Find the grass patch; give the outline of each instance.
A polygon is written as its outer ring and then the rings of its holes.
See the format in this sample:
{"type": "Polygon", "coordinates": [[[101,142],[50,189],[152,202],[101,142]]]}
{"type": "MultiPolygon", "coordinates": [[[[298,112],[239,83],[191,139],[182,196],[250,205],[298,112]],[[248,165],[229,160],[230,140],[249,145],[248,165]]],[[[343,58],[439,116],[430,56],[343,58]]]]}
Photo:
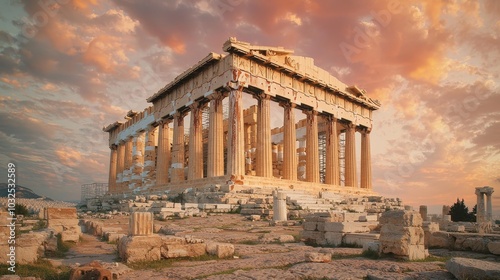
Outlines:
{"type": "Polygon", "coordinates": [[[347,243],[343,242],[337,247],[346,248],[362,248],[363,246],[356,243],[347,243]]]}
{"type": "Polygon", "coordinates": [[[420,260],[414,260],[411,262],[441,262],[445,263],[447,261],[451,259],[451,257],[447,257],[433,256],[431,255],[424,259],[420,260]]]}
{"type": "Polygon", "coordinates": [[[171,258],[153,261],[140,261],[127,264],[127,266],[135,270],[142,270],[146,269],[159,270],[172,267],[174,263],[182,261],[198,262],[214,260],[218,260],[220,259],[216,256],[205,254],[205,255],[194,257],[171,258]]]}
{"type": "Polygon", "coordinates": [[[332,260],[345,259],[357,258],[361,256],[361,254],[334,254],[336,253],[332,254],[332,260]]]}
{"type": "Polygon", "coordinates": [[[362,252],[361,256],[366,257],[364,258],[375,259],[379,259],[380,257],[379,253],[376,251],[369,249],[367,250],[362,252]]]}
{"type": "MultiPolygon", "coordinates": [[[[42,279],[51,280],[66,280],[70,278],[70,273],[71,271],[69,267],[63,266],[57,268],[52,266],[50,262],[46,260],[38,260],[36,263],[23,265],[16,265],[15,275],[22,277],[34,277],[42,279]]],[[[6,269],[10,266],[4,264],[0,264],[0,271],[9,271],[6,269]]]]}
{"type": "Polygon", "coordinates": [[[257,240],[241,240],[243,241],[239,241],[238,244],[249,245],[257,245],[262,244],[257,240]]]}

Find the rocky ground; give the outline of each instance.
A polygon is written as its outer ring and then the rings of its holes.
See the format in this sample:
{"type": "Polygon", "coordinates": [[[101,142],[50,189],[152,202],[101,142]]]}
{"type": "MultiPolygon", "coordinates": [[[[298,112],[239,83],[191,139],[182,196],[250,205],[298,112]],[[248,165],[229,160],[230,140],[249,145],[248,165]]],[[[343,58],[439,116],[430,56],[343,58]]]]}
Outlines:
{"type": "MultiPolygon", "coordinates": [[[[62,265],[74,266],[94,260],[101,260],[109,268],[120,275],[119,279],[271,279],[456,279],[445,268],[445,261],[453,256],[500,261],[500,258],[493,255],[467,252],[451,252],[447,250],[430,250],[432,256],[425,261],[413,262],[400,260],[389,257],[374,259],[363,257],[361,248],[322,248],[307,246],[297,241],[301,225],[270,226],[268,221],[251,221],[240,215],[233,214],[215,215],[216,216],[186,218],[155,222],[155,227],[165,233],[180,236],[190,235],[197,238],[231,243],[235,245],[235,257],[230,259],[217,259],[210,257],[203,258],[162,261],[125,266],[117,260],[116,245],[108,243],[88,234],[84,234],[82,242],[70,250],[64,259],[52,259],[51,261],[55,266],[62,265]],[[319,252],[320,250],[332,254],[332,261],[325,263],[306,262],[305,254],[310,252],[319,252]],[[284,241],[288,239],[289,243],[279,242],[280,238],[284,241]]],[[[126,232],[126,217],[108,220],[105,224],[112,224],[126,232]]]]}

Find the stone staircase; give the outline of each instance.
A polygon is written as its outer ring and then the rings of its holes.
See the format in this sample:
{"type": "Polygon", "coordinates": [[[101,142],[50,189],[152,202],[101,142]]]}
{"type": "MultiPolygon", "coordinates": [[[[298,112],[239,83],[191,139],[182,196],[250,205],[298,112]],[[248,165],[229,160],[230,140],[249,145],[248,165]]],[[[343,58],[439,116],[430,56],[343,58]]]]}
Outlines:
{"type": "Polygon", "coordinates": [[[308,210],[312,212],[323,212],[328,211],[333,209],[333,205],[326,200],[327,199],[318,198],[313,195],[306,193],[303,191],[281,191],[286,193],[287,199],[287,204],[290,206],[294,206],[300,209],[304,210],[308,210]]]}

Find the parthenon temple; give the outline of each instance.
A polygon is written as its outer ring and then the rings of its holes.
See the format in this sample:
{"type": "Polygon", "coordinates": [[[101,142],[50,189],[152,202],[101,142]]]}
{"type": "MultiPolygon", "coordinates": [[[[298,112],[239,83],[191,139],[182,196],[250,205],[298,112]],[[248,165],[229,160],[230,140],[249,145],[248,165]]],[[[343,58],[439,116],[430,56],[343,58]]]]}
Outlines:
{"type": "Polygon", "coordinates": [[[255,187],[305,190],[312,193],[329,191],[346,194],[372,194],[370,135],[372,127],[372,112],[380,108],[380,103],[368,97],[365,91],[355,86],[348,86],[324,70],[314,65],[313,58],[293,55],[293,51],[279,47],[257,46],[231,38],[223,44],[224,54],[211,53],[147,99],[152,105],[141,112],[129,111],[125,117],[125,121],[117,121],[102,129],[109,134],[110,158],[109,191],[112,195],[146,191],[177,190],[218,186],[222,191],[231,192],[255,187]],[[356,156],[356,131],[360,136],[360,163],[356,156]]]}

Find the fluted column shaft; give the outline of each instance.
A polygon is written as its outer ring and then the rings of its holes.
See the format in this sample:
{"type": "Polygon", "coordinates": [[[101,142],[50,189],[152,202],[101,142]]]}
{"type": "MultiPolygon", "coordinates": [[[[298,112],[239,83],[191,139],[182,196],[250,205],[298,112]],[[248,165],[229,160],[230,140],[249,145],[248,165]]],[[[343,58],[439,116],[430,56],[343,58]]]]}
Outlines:
{"type": "Polygon", "coordinates": [[[282,103],[281,105],[284,109],[284,120],[283,161],[283,178],[290,180],[297,180],[297,157],[296,138],[295,115],[293,111],[295,104],[289,103],[282,103]]]}
{"type": "Polygon", "coordinates": [[[244,175],[245,170],[244,137],[244,129],[242,101],[242,93],[241,89],[231,89],[229,96],[229,120],[228,143],[228,150],[227,171],[229,175],[238,177],[244,175]]]}
{"type": "Polygon", "coordinates": [[[478,223],[485,222],[485,208],[484,193],[476,189],[475,193],[477,196],[477,204],[476,209],[477,211],[476,216],[476,220],[478,223]]]}
{"type": "Polygon", "coordinates": [[[171,177],[172,175],[171,182],[179,182],[184,181],[185,177],[184,170],[185,155],[184,138],[184,121],[185,113],[176,113],[174,116],[174,128],[173,137],[172,160],[172,172],[171,177]]]}
{"type": "Polygon", "coordinates": [[[273,177],[272,162],[272,152],[270,116],[270,96],[266,94],[262,93],[254,96],[258,99],[257,112],[257,132],[256,163],[256,175],[263,177],[273,177]]]}
{"type": "Polygon", "coordinates": [[[132,170],[130,184],[131,188],[134,189],[138,187],[142,187],[142,174],[144,166],[144,144],[145,132],[138,132],[133,138],[132,160],[132,164],[131,169],[132,170]]]}
{"type": "Polygon", "coordinates": [[[356,130],[354,124],[348,124],[346,130],[345,158],[345,185],[352,187],[357,187],[356,169],[355,134],[356,130]]]}
{"type": "Polygon", "coordinates": [[[116,180],[117,184],[116,188],[118,193],[122,192],[123,190],[123,175],[124,167],[125,149],[125,145],[122,141],[118,144],[117,151],[117,169],[116,167],[117,178],[116,180]]]}
{"type": "Polygon", "coordinates": [[[155,150],[156,145],[156,141],[155,137],[156,133],[156,128],[151,126],[147,130],[145,142],[144,163],[142,178],[144,186],[149,187],[147,188],[154,186],[156,182],[155,180],[156,174],[155,170],[156,148],[155,150]]]}
{"type": "Polygon", "coordinates": [[[188,179],[190,180],[203,178],[203,152],[202,117],[202,106],[197,101],[190,106],[191,110],[190,126],[189,145],[188,179]]]}
{"type": "Polygon", "coordinates": [[[170,120],[163,120],[159,122],[158,129],[158,145],[157,154],[156,177],[156,185],[161,186],[167,184],[169,179],[169,173],[168,171],[170,163],[171,156],[170,145],[170,133],[169,124],[170,120]]]}
{"type": "Polygon", "coordinates": [[[492,212],[492,193],[486,193],[486,220],[489,221],[493,221],[492,212]]]}
{"type": "Polygon", "coordinates": [[[117,189],[116,182],[117,160],[117,149],[116,145],[112,145],[110,148],[110,159],[109,172],[108,189],[109,193],[116,193],[117,189]]]}
{"type": "Polygon", "coordinates": [[[207,177],[224,176],[224,141],[223,118],[223,108],[222,101],[225,96],[221,93],[215,93],[208,97],[211,99],[210,103],[209,126],[208,152],[207,173],[207,177]]]}
{"type": "Polygon", "coordinates": [[[325,184],[340,185],[340,179],[339,156],[339,146],[338,142],[337,125],[337,119],[331,115],[326,118],[327,124],[326,147],[326,165],[325,184]]]}
{"type": "Polygon", "coordinates": [[[361,188],[372,189],[372,179],[371,158],[370,135],[370,129],[365,129],[362,131],[361,138],[361,188]]]}
{"type": "Polygon", "coordinates": [[[125,158],[124,163],[123,182],[123,186],[122,186],[124,190],[128,190],[132,172],[132,155],[133,145],[132,138],[127,138],[125,144],[125,158]]]}
{"type": "Polygon", "coordinates": [[[306,181],[311,182],[317,183],[320,181],[319,166],[319,157],[318,134],[318,112],[314,111],[303,111],[307,115],[306,124],[306,181]]]}

